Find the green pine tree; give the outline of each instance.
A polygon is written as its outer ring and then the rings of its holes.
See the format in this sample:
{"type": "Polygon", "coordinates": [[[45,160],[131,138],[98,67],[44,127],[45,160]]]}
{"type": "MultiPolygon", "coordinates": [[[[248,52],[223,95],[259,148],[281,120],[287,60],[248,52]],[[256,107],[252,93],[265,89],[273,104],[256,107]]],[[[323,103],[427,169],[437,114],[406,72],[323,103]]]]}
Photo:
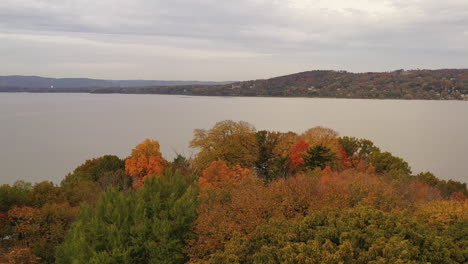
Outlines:
{"type": "Polygon", "coordinates": [[[150,177],[145,183],[144,187],[136,192],[121,193],[113,189],[108,189],[104,194],[94,210],[86,206],[82,206],[75,223],[67,235],[65,242],[57,250],[57,263],[61,264],[90,263],[100,264],[113,263],[183,263],[187,260],[182,250],[186,245],[185,241],[191,234],[192,224],[196,217],[197,189],[193,179],[189,179],[178,172],[173,173],[167,170],[165,177],[150,177]]]}

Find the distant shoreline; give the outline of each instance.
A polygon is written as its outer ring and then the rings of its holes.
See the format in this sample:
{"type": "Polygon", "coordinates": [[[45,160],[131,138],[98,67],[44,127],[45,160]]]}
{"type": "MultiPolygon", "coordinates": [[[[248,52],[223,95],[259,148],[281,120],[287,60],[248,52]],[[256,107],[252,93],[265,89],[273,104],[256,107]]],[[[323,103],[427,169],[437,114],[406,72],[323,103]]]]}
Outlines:
{"type": "Polygon", "coordinates": [[[13,80],[7,76],[2,80],[0,75],[0,92],[60,93],[130,94],[156,94],[198,96],[266,97],[334,98],[357,99],[394,99],[417,100],[468,100],[468,69],[443,69],[439,70],[399,70],[391,72],[380,72],[354,73],[343,71],[317,70],[298,73],[267,79],[218,83],[178,83],[174,81],[161,81],[157,84],[140,83],[120,81],[122,83],[111,83],[88,79],[78,81],[74,79],[50,79],[38,77],[32,80],[25,76],[20,76],[13,80]]]}
{"type": "MultiPolygon", "coordinates": [[[[43,88],[48,91],[28,91],[20,90],[14,91],[8,90],[4,90],[0,87],[0,94],[11,93],[44,94],[86,94],[107,95],[111,94],[128,95],[167,95],[176,96],[199,97],[224,97],[247,98],[293,98],[316,99],[346,99],[369,100],[393,100],[416,101],[468,101],[468,97],[464,99],[447,99],[441,98],[437,99],[419,98],[415,98],[411,99],[407,98],[387,98],[365,97],[349,97],[315,96],[279,96],[257,95],[211,95],[187,94],[165,93],[143,93],[121,92],[110,92],[88,91],[68,91],[58,90],[61,88],[53,88],[57,91],[51,91],[47,88],[43,88]]],[[[63,88],[69,90],[74,88],[63,88]]]]}

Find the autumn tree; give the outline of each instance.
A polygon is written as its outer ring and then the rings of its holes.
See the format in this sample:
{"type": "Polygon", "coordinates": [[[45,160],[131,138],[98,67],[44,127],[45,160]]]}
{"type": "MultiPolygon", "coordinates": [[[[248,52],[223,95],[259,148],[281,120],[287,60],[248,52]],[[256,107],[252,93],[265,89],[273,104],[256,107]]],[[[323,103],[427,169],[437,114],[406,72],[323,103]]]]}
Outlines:
{"type": "Polygon", "coordinates": [[[177,154],[177,155],[172,162],[171,167],[173,171],[177,171],[178,170],[185,175],[188,175],[193,173],[193,171],[190,165],[190,160],[180,154],[177,154]]]}
{"type": "Polygon", "coordinates": [[[98,185],[104,190],[108,188],[114,188],[120,191],[124,191],[132,187],[133,181],[132,177],[125,172],[124,170],[120,169],[113,171],[108,171],[101,174],[97,182],[98,185]]]}
{"type": "Polygon", "coordinates": [[[136,146],[132,151],[131,156],[126,159],[125,164],[125,171],[133,177],[133,183],[135,187],[141,187],[144,182],[146,177],[163,172],[167,166],[167,161],[164,160],[160,151],[160,147],[159,142],[155,140],[146,139],[136,146]]]}
{"type": "Polygon", "coordinates": [[[451,245],[450,241],[432,234],[426,226],[415,221],[415,219],[403,213],[386,213],[367,206],[360,206],[342,211],[328,209],[312,212],[305,217],[291,220],[284,218],[276,218],[265,222],[256,228],[250,236],[241,236],[233,234],[223,249],[212,254],[203,263],[229,263],[228,259],[236,263],[459,263],[465,261],[462,255],[460,259],[450,251],[451,245]]]}
{"type": "Polygon", "coordinates": [[[380,152],[380,149],[374,145],[372,141],[365,139],[360,139],[353,137],[349,137],[345,136],[338,139],[344,153],[343,155],[347,160],[352,167],[357,168],[361,166],[366,162],[368,162],[368,159],[371,154],[376,152],[380,152]]]}
{"type": "Polygon", "coordinates": [[[305,153],[307,152],[309,148],[309,144],[303,140],[301,139],[292,146],[290,150],[290,153],[289,157],[291,165],[291,168],[294,169],[302,165],[305,163],[304,158],[305,153]]]}
{"type": "Polygon", "coordinates": [[[37,239],[32,246],[34,254],[40,258],[42,263],[47,264],[51,264],[55,263],[55,248],[63,242],[66,234],[75,218],[77,208],[72,208],[66,201],[61,203],[46,203],[39,211],[36,221],[39,228],[38,233],[39,234],[37,239]]]}
{"type": "Polygon", "coordinates": [[[335,131],[331,129],[323,127],[315,127],[310,129],[303,133],[300,137],[302,139],[311,146],[320,144],[326,146],[331,149],[331,151],[338,155],[340,151],[340,146],[338,138],[339,134],[335,131]]]}
{"type": "Polygon", "coordinates": [[[429,185],[429,186],[437,188],[442,194],[445,198],[449,198],[453,194],[457,192],[464,196],[468,198],[468,191],[466,183],[463,183],[451,180],[445,181],[447,180],[438,179],[435,175],[430,172],[422,172],[415,176],[416,179],[429,185]]]}
{"type": "Polygon", "coordinates": [[[255,166],[258,176],[263,178],[267,181],[271,181],[273,177],[273,164],[276,157],[275,156],[273,151],[276,146],[279,142],[280,136],[279,138],[280,132],[271,132],[264,130],[256,132],[256,138],[258,150],[258,157],[255,163],[255,166]]]}
{"type": "Polygon", "coordinates": [[[19,247],[31,247],[35,241],[39,238],[39,227],[37,223],[38,220],[39,210],[35,208],[24,206],[26,207],[14,207],[8,211],[8,218],[11,223],[13,228],[12,239],[15,241],[14,244],[19,247]]]}
{"type": "Polygon", "coordinates": [[[97,159],[97,161],[90,169],[90,173],[93,179],[93,181],[97,182],[103,174],[108,172],[112,172],[125,169],[125,162],[121,159],[118,157],[114,155],[105,155],[101,157],[97,159]]]}
{"type": "Polygon", "coordinates": [[[220,160],[221,161],[213,161],[208,168],[204,169],[199,179],[199,184],[201,188],[218,187],[225,185],[230,185],[234,183],[239,182],[243,179],[251,176],[252,175],[250,170],[237,165],[230,168],[225,162],[220,160]]]}
{"type": "Polygon", "coordinates": [[[416,215],[423,221],[427,223],[432,227],[439,231],[447,230],[456,223],[459,222],[468,221],[468,200],[456,201],[437,200],[430,202],[421,204],[418,208],[416,215]]]}
{"type": "Polygon", "coordinates": [[[5,257],[6,258],[8,262],[4,264],[39,264],[40,258],[36,257],[30,248],[26,247],[16,247],[12,249],[11,249],[5,257]]]}
{"type": "Polygon", "coordinates": [[[30,196],[30,200],[28,204],[36,208],[41,208],[44,204],[48,203],[63,202],[65,198],[64,194],[61,188],[55,185],[53,182],[44,181],[35,184],[31,191],[30,196]]]}
{"type": "Polygon", "coordinates": [[[257,134],[257,141],[259,154],[256,164],[256,171],[258,176],[262,178],[267,182],[270,182],[275,179],[280,178],[285,178],[291,175],[291,149],[297,141],[298,137],[296,133],[290,132],[283,133],[281,132],[259,131],[257,134]]]}
{"type": "Polygon", "coordinates": [[[78,206],[82,203],[86,203],[90,205],[94,205],[99,199],[103,190],[99,185],[91,181],[82,181],[71,185],[67,185],[62,187],[65,197],[72,207],[78,206]]]}
{"type": "Polygon", "coordinates": [[[61,188],[70,205],[75,206],[79,205],[82,202],[86,202],[93,205],[98,199],[102,189],[112,186],[122,190],[126,189],[132,182],[130,176],[123,171],[125,168],[124,161],[118,157],[113,155],[107,155],[89,160],[78,166],[72,173],[69,173],[61,183],[61,188]]]}
{"type": "Polygon", "coordinates": [[[238,164],[245,168],[254,168],[258,156],[257,141],[254,127],[248,123],[243,121],[237,122],[227,120],[216,123],[214,127],[208,130],[202,129],[196,129],[194,132],[194,137],[190,143],[190,147],[200,149],[193,161],[194,168],[200,171],[209,166],[214,161],[219,160],[223,160],[229,165],[234,165],[238,164]]]}
{"type": "Polygon", "coordinates": [[[336,158],[330,165],[334,168],[342,168],[345,164],[340,163],[341,160],[346,161],[346,156],[343,156],[344,152],[343,148],[340,143],[338,138],[339,134],[335,131],[331,129],[323,127],[315,127],[308,130],[300,135],[300,139],[304,141],[311,147],[317,145],[321,145],[326,147],[330,149],[331,153],[335,154],[336,158]]]}
{"type": "Polygon", "coordinates": [[[27,204],[30,200],[30,196],[32,185],[28,183],[22,181],[18,181],[11,185],[5,184],[0,187],[0,212],[7,212],[11,208],[15,206],[22,206],[27,204]]]}
{"type": "Polygon", "coordinates": [[[397,177],[407,176],[411,174],[411,169],[406,161],[398,157],[394,156],[388,152],[373,152],[368,159],[371,164],[375,167],[377,173],[388,173],[397,177]]]}
{"type": "Polygon", "coordinates": [[[68,174],[62,182],[61,185],[73,184],[79,181],[87,181],[87,180],[95,182],[99,180],[99,178],[103,173],[107,172],[114,171],[125,168],[125,162],[118,157],[114,155],[104,155],[104,156],[87,160],[82,164],[77,167],[72,173],[68,174]]]}

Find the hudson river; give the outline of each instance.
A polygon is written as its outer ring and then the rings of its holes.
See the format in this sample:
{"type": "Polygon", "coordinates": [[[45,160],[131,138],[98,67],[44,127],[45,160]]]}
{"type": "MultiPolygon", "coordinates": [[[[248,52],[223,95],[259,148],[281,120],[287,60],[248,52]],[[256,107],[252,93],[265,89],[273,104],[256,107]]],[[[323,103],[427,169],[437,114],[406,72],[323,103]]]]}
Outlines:
{"type": "Polygon", "coordinates": [[[337,99],[225,97],[193,97],[162,95],[38,94],[16,93],[0,93],[0,183],[12,183],[19,179],[35,182],[48,180],[59,183],[64,176],[87,159],[108,154],[118,155],[123,158],[129,155],[133,147],[146,138],[157,139],[161,144],[162,153],[168,159],[172,159],[177,152],[189,157],[196,152],[188,147],[194,128],[210,128],[218,121],[229,119],[237,121],[243,120],[252,124],[259,130],[293,131],[299,133],[316,126],[330,127],[343,135],[370,139],[384,151],[388,151],[406,160],[414,172],[431,171],[441,179],[451,179],[468,182],[468,102],[458,101],[383,100],[337,99]]]}

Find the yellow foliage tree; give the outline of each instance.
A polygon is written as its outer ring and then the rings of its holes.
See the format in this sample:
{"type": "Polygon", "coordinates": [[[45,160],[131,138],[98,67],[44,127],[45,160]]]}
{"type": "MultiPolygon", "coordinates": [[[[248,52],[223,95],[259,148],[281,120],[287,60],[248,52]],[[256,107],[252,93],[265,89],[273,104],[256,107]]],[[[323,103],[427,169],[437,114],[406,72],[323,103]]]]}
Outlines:
{"type": "Polygon", "coordinates": [[[296,133],[292,132],[288,132],[284,133],[278,133],[278,142],[273,150],[274,155],[277,156],[286,157],[290,154],[290,150],[293,145],[297,142],[299,137],[296,133]]]}
{"type": "Polygon", "coordinates": [[[447,229],[456,222],[468,220],[468,200],[439,200],[426,203],[420,205],[416,213],[417,216],[423,221],[440,231],[446,230],[447,229]]]}
{"type": "Polygon", "coordinates": [[[216,123],[214,127],[208,130],[200,129],[194,130],[194,137],[190,143],[190,147],[199,149],[200,151],[196,156],[193,162],[194,169],[201,171],[209,166],[214,161],[223,160],[230,166],[238,164],[245,168],[253,168],[258,156],[258,152],[255,129],[251,124],[242,121],[236,122],[229,120],[216,123]]]}

